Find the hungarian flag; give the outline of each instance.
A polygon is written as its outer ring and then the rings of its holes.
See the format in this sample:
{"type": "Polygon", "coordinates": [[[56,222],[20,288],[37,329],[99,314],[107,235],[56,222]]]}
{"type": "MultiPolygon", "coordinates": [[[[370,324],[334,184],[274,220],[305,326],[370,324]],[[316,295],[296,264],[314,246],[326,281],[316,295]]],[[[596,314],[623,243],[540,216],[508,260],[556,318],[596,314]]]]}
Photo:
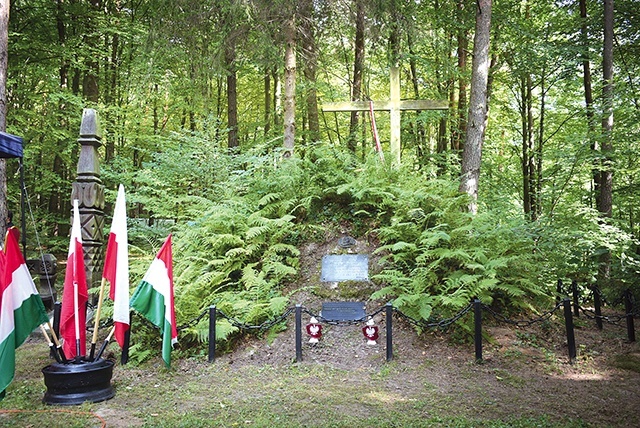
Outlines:
{"type": "Polygon", "coordinates": [[[13,234],[8,234],[4,251],[0,251],[0,399],[4,396],[5,390],[14,377],[15,365],[15,350],[22,344],[35,328],[48,321],[45,308],[26,265],[17,242],[13,234]]]}
{"type": "Polygon", "coordinates": [[[177,341],[177,329],[175,319],[172,262],[172,254],[171,235],[169,235],[133,295],[130,302],[132,307],[160,329],[163,341],[162,350],[162,357],[167,367],[170,367],[170,355],[172,347],[177,341]]]}
{"type": "Polygon", "coordinates": [[[63,350],[66,356],[81,356],[86,354],[86,308],[88,297],[81,232],[78,200],[74,200],[73,221],[64,283],[60,325],[60,335],[63,340],[63,350]],[[77,343],[79,343],[79,349],[77,349],[77,343]]]}
{"type": "Polygon", "coordinates": [[[113,317],[115,329],[115,338],[122,350],[124,347],[124,341],[125,335],[129,328],[130,323],[129,316],[129,277],[128,254],[125,193],[122,183],[119,187],[114,212],[112,224],[106,251],[103,278],[110,282],[110,288],[109,297],[114,301],[113,317]]]}

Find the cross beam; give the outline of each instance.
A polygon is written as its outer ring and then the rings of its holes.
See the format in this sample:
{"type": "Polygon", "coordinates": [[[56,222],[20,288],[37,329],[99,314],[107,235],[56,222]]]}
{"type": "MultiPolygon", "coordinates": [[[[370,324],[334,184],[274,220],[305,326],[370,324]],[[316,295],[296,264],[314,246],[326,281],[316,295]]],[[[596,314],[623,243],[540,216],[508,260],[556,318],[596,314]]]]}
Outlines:
{"type": "MultiPolygon", "coordinates": [[[[382,101],[373,101],[374,111],[390,111],[390,143],[392,156],[399,165],[400,162],[401,136],[401,121],[400,112],[407,110],[448,110],[448,102],[437,100],[400,100],[400,80],[398,67],[392,67],[390,70],[390,99],[382,101]]],[[[353,101],[351,102],[341,102],[327,103],[323,104],[322,110],[326,112],[370,111],[370,105],[368,101],[353,101]]]]}

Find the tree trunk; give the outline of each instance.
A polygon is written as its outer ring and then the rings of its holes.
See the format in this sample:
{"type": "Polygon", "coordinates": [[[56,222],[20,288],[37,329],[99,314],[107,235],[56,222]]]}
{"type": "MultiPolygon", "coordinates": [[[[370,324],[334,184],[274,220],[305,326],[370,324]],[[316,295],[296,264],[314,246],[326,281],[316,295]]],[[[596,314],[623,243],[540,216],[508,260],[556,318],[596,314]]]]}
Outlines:
{"type": "Polygon", "coordinates": [[[473,52],[472,73],[467,135],[463,152],[460,191],[468,194],[471,198],[468,210],[473,214],[477,214],[477,202],[482,151],[487,119],[487,88],[489,65],[489,53],[492,0],[477,0],[476,21],[473,52]]]}
{"type": "Polygon", "coordinates": [[[302,7],[302,19],[303,55],[305,61],[304,74],[307,86],[306,97],[306,104],[309,141],[314,142],[320,140],[319,114],[318,110],[317,89],[317,81],[316,81],[318,53],[316,43],[315,15],[313,11],[313,0],[304,0],[302,7]]]}
{"type": "MultiPolygon", "coordinates": [[[[365,51],[364,50],[364,25],[365,17],[364,0],[356,0],[356,25],[355,52],[351,100],[356,101],[360,100],[361,98],[365,51]]],[[[347,144],[349,150],[355,154],[357,145],[358,133],[359,112],[352,110],[350,118],[350,128],[349,138],[347,144]]]]}
{"type": "MultiPolygon", "coordinates": [[[[600,175],[600,186],[598,210],[601,216],[609,218],[612,216],[612,187],[613,177],[611,153],[613,148],[611,137],[613,129],[613,71],[614,5],[613,0],[604,0],[604,32],[603,55],[603,89],[602,93],[603,105],[602,130],[603,135],[601,148],[603,160],[600,175]]],[[[599,261],[598,283],[601,288],[609,284],[611,273],[611,253],[607,250],[600,256],[599,261]]]]}
{"type": "Polygon", "coordinates": [[[238,147],[238,129],[237,106],[237,76],[235,60],[236,58],[235,41],[232,36],[227,38],[225,46],[225,63],[227,70],[227,100],[228,112],[227,116],[228,124],[228,149],[232,150],[238,147]]]}
{"type": "MultiPolygon", "coordinates": [[[[411,77],[415,99],[420,99],[420,95],[417,70],[416,55],[413,44],[413,38],[410,32],[407,36],[407,43],[410,56],[409,65],[410,63],[411,77]]],[[[424,147],[426,140],[426,134],[423,122],[420,120],[421,110],[416,110],[416,126],[417,130],[416,143],[417,147],[424,147]]],[[[446,130],[446,122],[444,123],[445,129],[439,128],[437,140],[439,146],[446,130]]],[[[440,126],[442,126],[441,122],[440,126]]]]}
{"type": "Polygon", "coordinates": [[[531,212],[531,203],[530,172],[529,165],[530,161],[529,140],[529,135],[530,131],[527,120],[530,103],[529,97],[531,93],[527,91],[526,77],[524,75],[520,77],[520,96],[521,100],[520,111],[522,141],[521,144],[522,150],[521,163],[522,175],[523,197],[523,207],[525,216],[528,218],[531,212]]]}
{"type": "MultiPolygon", "coordinates": [[[[63,0],[57,0],[56,13],[56,22],[58,34],[58,41],[61,46],[65,46],[66,38],[66,27],[64,21],[62,8],[63,0]]],[[[69,65],[67,60],[63,60],[60,66],[59,74],[60,78],[60,87],[65,89],[68,85],[68,73],[69,65]]]]}
{"type": "Polygon", "coordinates": [[[278,70],[275,66],[272,70],[271,75],[273,83],[273,102],[272,107],[273,124],[274,128],[280,127],[282,123],[281,121],[282,117],[282,83],[278,74],[278,70]]]}
{"type": "MultiPolygon", "coordinates": [[[[600,149],[595,138],[596,124],[593,95],[592,91],[589,48],[589,42],[587,22],[587,9],[586,0],[579,0],[580,13],[581,17],[581,33],[583,53],[582,63],[583,67],[583,81],[587,123],[588,127],[588,138],[590,142],[591,151],[594,153],[600,149]]],[[[598,195],[600,189],[599,185],[600,179],[599,167],[595,164],[592,173],[592,193],[598,195]]],[[[595,199],[600,199],[597,195],[595,199]]]]}
{"type": "Polygon", "coordinates": [[[284,147],[285,151],[284,156],[289,158],[293,154],[295,139],[295,100],[296,78],[296,54],[295,50],[296,40],[295,14],[286,21],[285,35],[286,39],[285,60],[285,79],[284,124],[284,147]]]}
{"type": "Polygon", "coordinates": [[[271,128],[271,85],[270,72],[267,70],[265,70],[264,77],[264,110],[265,108],[264,117],[264,133],[265,137],[268,135],[271,128]]]}
{"type": "Polygon", "coordinates": [[[613,0],[604,0],[604,35],[603,58],[603,89],[602,93],[603,105],[602,132],[603,132],[602,147],[602,151],[604,160],[600,176],[600,194],[598,210],[605,217],[611,217],[612,213],[612,168],[611,159],[612,145],[611,134],[613,130],[613,47],[613,33],[614,13],[613,0]]]}
{"type": "MultiPolygon", "coordinates": [[[[468,42],[466,29],[462,24],[457,34],[458,78],[458,121],[454,138],[454,150],[458,151],[463,149],[462,144],[466,136],[466,129],[467,125],[466,121],[467,109],[467,87],[466,76],[467,58],[468,42]]],[[[465,0],[458,0],[457,5],[457,9],[459,18],[463,23],[465,0]]]]}

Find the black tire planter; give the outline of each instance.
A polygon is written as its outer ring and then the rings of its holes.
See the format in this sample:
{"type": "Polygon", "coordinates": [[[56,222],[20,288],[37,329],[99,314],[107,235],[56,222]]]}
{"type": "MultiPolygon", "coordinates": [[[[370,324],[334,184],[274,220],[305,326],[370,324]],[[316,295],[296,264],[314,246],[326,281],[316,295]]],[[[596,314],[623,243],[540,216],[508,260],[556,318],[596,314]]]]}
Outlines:
{"type": "Polygon", "coordinates": [[[65,364],[55,363],[47,366],[42,369],[45,384],[47,388],[42,401],[46,404],[59,405],[77,405],[87,402],[98,402],[108,400],[116,394],[111,384],[114,363],[109,360],[100,359],[96,361],[89,361],[83,360],[70,362],[65,364]]]}

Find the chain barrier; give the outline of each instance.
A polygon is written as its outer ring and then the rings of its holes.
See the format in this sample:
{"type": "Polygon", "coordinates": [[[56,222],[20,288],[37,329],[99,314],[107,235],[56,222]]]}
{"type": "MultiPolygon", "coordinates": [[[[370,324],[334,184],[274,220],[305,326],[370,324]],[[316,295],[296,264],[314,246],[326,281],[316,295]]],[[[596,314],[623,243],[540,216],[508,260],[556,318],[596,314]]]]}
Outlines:
{"type": "Polygon", "coordinates": [[[180,331],[190,327],[192,327],[198,324],[203,318],[209,314],[209,309],[207,308],[202,311],[200,315],[199,315],[195,318],[179,326],[177,326],[177,330],[180,331]]]}
{"type": "Polygon", "coordinates": [[[362,323],[367,321],[367,320],[384,311],[385,307],[383,306],[374,312],[370,314],[366,314],[362,317],[356,320],[350,320],[342,321],[332,320],[325,318],[318,314],[316,314],[304,307],[302,307],[302,311],[311,317],[315,318],[319,321],[326,324],[331,325],[353,325],[362,323]]]}
{"type": "Polygon", "coordinates": [[[259,325],[250,325],[243,322],[235,318],[227,316],[225,313],[219,310],[216,310],[218,315],[219,316],[228,320],[233,326],[238,328],[242,330],[246,330],[259,331],[266,330],[280,323],[286,319],[291,313],[295,311],[295,307],[290,307],[282,314],[274,319],[265,321],[259,325]]]}
{"type": "Polygon", "coordinates": [[[600,319],[608,323],[613,325],[620,326],[620,322],[626,319],[627,315],[602,315],[598,316],[594,310],[580,306],[579,308],[581,312],[585,315],[585,317],[591,320],[595,320],[600,319]]]}
{"type": "Polygon", "coordinates": [[[424,329],[431,328],[439,328],[443,329],[448,327],[468,313],[474,306],[470,304],[455,315],[453,317],[436,322],[431,323],[427,323],[421,320],[417,320],[405,314],[396,308],[394,310],[401,318],[414,325],[420,327],[424,329]]]}
{"type": "Polygon", "coordinates": [[[527,327],[539,322],[547,321],[557,310],[563,306],[563,303],[559,303],[552,309],[543,314],[539,317],[534,319],[528,320],[513,320],[509,319],[503,315],[498,313],[491,308],[483,304],[482,303],[482,308],[488,312],[496,319],[503,322],[519,327],[527,327]]]}

